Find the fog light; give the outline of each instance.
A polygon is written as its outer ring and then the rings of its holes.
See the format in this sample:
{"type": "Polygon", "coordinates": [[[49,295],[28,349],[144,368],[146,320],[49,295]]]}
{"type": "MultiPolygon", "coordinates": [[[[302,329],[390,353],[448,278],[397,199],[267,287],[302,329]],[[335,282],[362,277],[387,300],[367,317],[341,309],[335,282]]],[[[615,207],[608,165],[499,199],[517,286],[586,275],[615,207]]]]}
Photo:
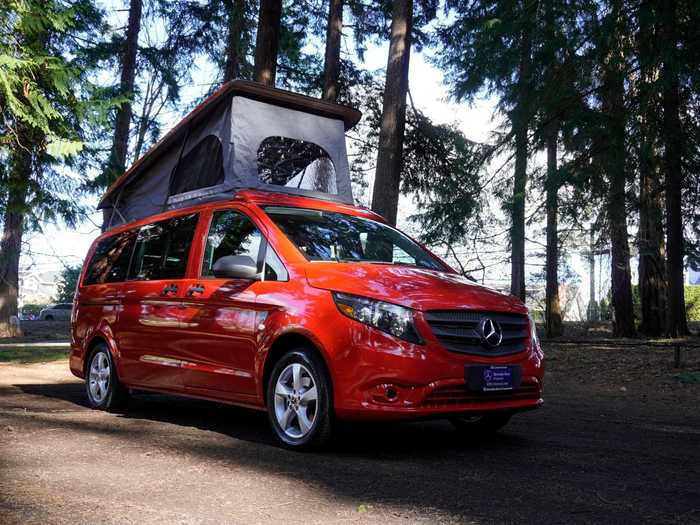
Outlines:
{"type": "Polygon", "coordinates": [[[397,397],[397,393],[396,389],[392,386],[387,386],[385,390],[385,395],[388,400],[393,400],[397,397]]]}

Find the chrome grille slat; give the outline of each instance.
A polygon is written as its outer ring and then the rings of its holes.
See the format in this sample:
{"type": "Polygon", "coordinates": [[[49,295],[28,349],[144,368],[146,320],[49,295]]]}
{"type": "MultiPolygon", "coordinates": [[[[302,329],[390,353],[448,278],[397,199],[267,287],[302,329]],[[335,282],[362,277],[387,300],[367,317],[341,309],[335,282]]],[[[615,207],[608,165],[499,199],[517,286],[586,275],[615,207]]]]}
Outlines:
{"type": "Polygon", "coordinates": [[[425,313],[425,317],[434,335],[444,348],[451,352],[485,356],[500,356],[518,353],[525,350],[528,336],[528,320],[526,315],[495,312],[487,312],[456,310],[448,311],[429,311],[425,313]],[[500,345],[494,348],[487,346],[484,342],[479,331],[479,323],[484,316],[493,320],[501,326],[502,332],[502,341],[500,345]]]}

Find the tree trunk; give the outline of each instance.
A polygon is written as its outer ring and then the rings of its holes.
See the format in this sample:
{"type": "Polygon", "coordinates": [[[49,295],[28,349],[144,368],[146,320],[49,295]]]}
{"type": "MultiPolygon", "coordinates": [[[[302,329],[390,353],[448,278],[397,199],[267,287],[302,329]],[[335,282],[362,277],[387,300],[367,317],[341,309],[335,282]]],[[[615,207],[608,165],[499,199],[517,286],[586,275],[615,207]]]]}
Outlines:
{"type": "Polygon", "coordinates": [[[545,19],[548,54],[547,59],[547,76],[546,85],[547,99],[545,104],[547,120],[545,134],[547,156],[546,199],[547,226],[546,233],[546,286],[545,309],[545,332],[547,337],[556,337],[562,335],[562,321],[559,294],[558,267],[558,193],[560,182],[557,161],[558,131],[559,125],[557,114],[558,105],[555,101],[557,60],[555,45],[555,18],[553,0],[547,0],[545,4],[545,19]]]}
{"type": "Polygon", "coordinates": [[[641,315],[639,331],[648,336],[659,336],[665,333],[666,312],[665,307],[666,294],[663,227],[663,188],[660,182],[656,150],[656,109],[653,95],[655,91],[651,84],[654,80],[655,68],[652,61],[654,53],[652,38],[652,25],[653,15],[649,1],[644,1],[640,9],[639,49],[640,79],[639,95],[642,107],[640,123],[641,130],[638,162],[640,178],[640,199],[638,244],[639,252],[639,290],[641,305],[641,315]]]}
{"type": "Polygon", "coordinates": [[[527,178],[528,132],[530,119],[531,75],[532,30],[538,2],[523,2],[525,21],[521,36],[517,92],[517,102],[513,114],[512,122],[515,138],[515,159],[511,216],[511,294],[525,301],[525,211],[527,178]]]}
{"type": "Polygon", "coordinates": [[[281,0],[261,0],[260,3],[256,43],[254,74],[255,81],[274,87],[275,83],[279,42],[282,5],[281,0]]]}
{"type": "Polygon", "coordinates": [[[383,216],[389,224],[396,225],[405,127],[406,101],[410,55],[413,11],[413,0],[393,0],[393,4],[390,44],[383,103],[383,110],[379,138],[379,147],[373,191],[372,210],[383,216]]]}
{"type": "Polygon", "coordinates": [[[240,68],[243,55],[243,51],[241,47],[243,26],[245,13],[245,0],[225,0],[224,5],[227,15],[227,33],[226,56],[223,81],[226,82],[240,77],[241,73],[240,68]]]}
{"type": "Polygon", "coordinates": [[[626,117],[624,101],[625,86],[623,57],[620,40],[624,33],[621,10],[621,0],[616,0],[611,9],[616,21],[615,34],[611,37],[612,45],[603,63],[602,112],[606,121],[603,131],[606,147],[604,155],[604,168],[608,181],[607,212],[609,234],[611,245],[611,273],[612,303],[614,314],[613,332],[615,336],[629,337],[635,334],[630,264],[630,252],[628,238],[626,204],[626,117]]]}
{"type": "Polygon", "coordinates": [[[132,115],[131,101],[133,97],[136,63],[142,8],[142,0],[131,0],[130,4],[125,46],[121,60],[121,69],[120,88],[121,94],[127,96],[128,100],[117,110],[116,122],[110,161],[107,176],[106,185],[110,184],[125,170],[129,139],[129,131],[132,115]]]}
{"type": "Polygon", "coordinates": [[[31,154],[18,146],[14,151],[10,176],[8,183],[8,190],[6,208],[3,221],[3,233],[0,242],[0,337],[21,336],[21,331],[19,325],[12,322],[12,318],[18,315],[19,264],[22,239],[24,229],[23,220],[26,205],[27,191],[27,183],[31,174],[31,154]]]}
{"type": "Polygon", "coordinates": [[[338,95],[338,85],[340,70],[340,60],[341,42],[343,23],[343,0],[329,0],[329,10],[325,53],[324,74],[324,83],[322,97],[325,100],[335,102],[338,95]]]}
{"type": "Polygon", "coordinates": [[[595,259],[595,241],[593,224],[591,224],[589,235],[589,243],[590,251],[588,255],[589,271],[589,301],[587,311],[587,315],[588,321],[598,321],[598,305],[596,300],[595,259]]]}
{"type": "Polygon", "coordinates": [[[671,337],[678,337],[688,334],[684,294],[684,275],[682,199],[681,192],[683,181],[682,151],[684,138],[679,115],[680,107],[677,43],[677,0],[667,0],[660,3],[660,32],[661,48],[666,54],[662,67],[661,76],[663,107],[663,131],[664,151],[663,166],[665,182],[667,257],[667,334],[671,337]]]}
{"type": "Polygon", "coordinates": [[[545,328],[547,337],[556,337],[562,335],[562,321],[559,294],[558,269],[558,191],[560,184],[557,162],[557,122],[550,122],[546,138],[547,160],[546,200],[547,225],[546,236],[546,291],[545,328]]]}

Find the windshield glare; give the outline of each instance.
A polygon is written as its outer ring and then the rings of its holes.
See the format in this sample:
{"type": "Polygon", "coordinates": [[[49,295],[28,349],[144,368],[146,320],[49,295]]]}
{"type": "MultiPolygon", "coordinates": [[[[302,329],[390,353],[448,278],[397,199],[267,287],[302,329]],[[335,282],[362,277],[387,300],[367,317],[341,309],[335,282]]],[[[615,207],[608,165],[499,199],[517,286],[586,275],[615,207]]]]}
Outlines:
{"type": "Polygon", "coordinates": [[[447,269],[420,246],[398,231],[384,224],[364,218],[333,212],[309,209],[270,206],[263,208],[273,221],[309,260],[356,262],[409,265],[443,271],[447,269]]]}

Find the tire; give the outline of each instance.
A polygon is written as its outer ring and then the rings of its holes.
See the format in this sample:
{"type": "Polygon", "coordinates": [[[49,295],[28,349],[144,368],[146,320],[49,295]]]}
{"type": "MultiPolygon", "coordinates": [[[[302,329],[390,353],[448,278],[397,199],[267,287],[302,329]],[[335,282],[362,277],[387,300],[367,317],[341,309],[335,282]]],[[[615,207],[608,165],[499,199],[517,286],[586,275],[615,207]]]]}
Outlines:
{"type": "Polygon", "coordinates": [[[55,318],[51,315],[46,315],[44,318],[45,321],[53,321],[54,319],[55,318]]]}
{"type": "Polygon", "coordinates": [[[332,430],[332,392],[330,379],[324,364],[314,351],[304,346],[292,350],[286,354],[275,364],[267,384],[266,401],[269,420],[276,437],[286,447],[299,450],[307,450],[324,446],[330,441],[332,430]],[[313,391],[313,385],[315,389],[314,394],[306,394],[313,391]]]}
{"type": "Polygon", "coordinates": [[[124,406],[128,399],[128,392],[119,381],[113,359],[110,351],[106,344],[100,343],[94,347],[87,362],[85,377],[86,392],[90,408],[108,411],[114,411],[124,406]]]}
{"type": "Polygon", "coordinates": [[[473,416],[466,415],[448,419],[459,432],[472,436],[485,436],[495,434],[509,422],[513,414],[508,412],[505,413],[497,412],[473,416]]]}

